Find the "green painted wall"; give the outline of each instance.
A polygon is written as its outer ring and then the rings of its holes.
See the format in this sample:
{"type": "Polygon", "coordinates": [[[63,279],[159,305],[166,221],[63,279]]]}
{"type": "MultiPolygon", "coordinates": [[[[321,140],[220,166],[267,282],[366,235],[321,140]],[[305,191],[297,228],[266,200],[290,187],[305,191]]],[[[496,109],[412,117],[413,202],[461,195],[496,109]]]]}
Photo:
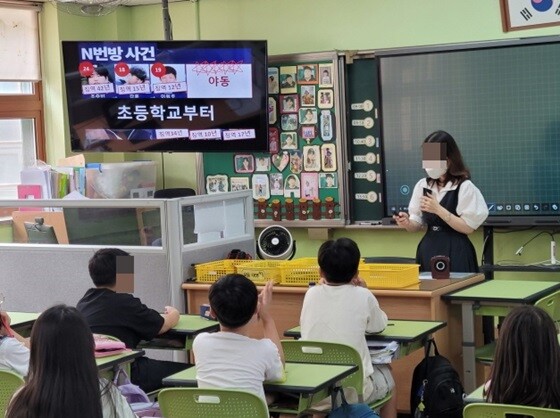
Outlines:
{"type": "MultiPolygon", "coordinates": [[[[507,33],[502,32],[499,2],[486,0],[455,1],[443,0],[354,0],[350,1],[330,0],[200,0],[196,3],[185,1],[169,4],[175,39],[267,39],[271,55],[278,54],[335,50],[360,50],[492,40],[510,38],[560,35],[560,26],[543,29],[532,29],[507,33]]],[[[93,18],[74,17],[57,12],[47,3],[42,14],[43,62],[47,123],[48,162],[52,163],[67,154],[65,135],[66,129],[59,44],[60,40],[145,39],[163,39],[162,13],[160,5],[126,7],[107,17],[93,18]]],[[[338,229],[333,232],[333,237],[348,236],[356,240],[365,256],[384,255],[413,256],[421,235],[386,229],[338,229]]],[[[163,160],[166,187],[196,187],[196,160],[194,154],[169,154],[163,155],[146,153],[141,155],[115,155],[104,157],[104,161],[127,160],[138,158],[151,158],[159,162],[159,178],[161,183],[163,160]]],[[[514,256],[515,250],[535,234],[534,230],[496,236],[495,260],[514,260],[521,263],[541,261],[548,258],[549,239],[540,236],[527,247],[521,257],[514,256]]],[[[308,239],[306,229],[293,229],[300,256],[313,256],[321,242],[308,239]]],[[[482,244],[482,233],[478,232],[471,236],[480,256],[482,244]]],[[[87,156],[91,161],[100,160],[100,155],[87,156]]],[[[512,273],[503,273],[499,277],[510,277],[512,273]]]]}

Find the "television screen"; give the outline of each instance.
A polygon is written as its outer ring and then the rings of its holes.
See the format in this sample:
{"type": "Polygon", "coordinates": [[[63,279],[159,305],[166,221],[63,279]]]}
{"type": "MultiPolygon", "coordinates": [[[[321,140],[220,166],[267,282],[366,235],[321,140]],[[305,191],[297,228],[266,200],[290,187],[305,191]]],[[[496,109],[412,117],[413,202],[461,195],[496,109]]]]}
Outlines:
{"type": "Polygon", "coordinates": [[[93,42],[63,41],[62,45],[71,145],[73,151],[131,152],[138,151],[180,151],[193,152],[216,151],[268,151],[267,106],[267,41],[185,41],[93,42]]]}
{"type": "Polygon", "coordinates": [[[445,130],[455,138],[470,170],[473,182],[483,193],[489,209],[487,224],[560,224],[560,112],[560,79],[551,69],[560,66],[560,42],[511,41],[504,44],[476,45],[463,48],[413,51],[404,53],[379,56],[381,94],[382,132],[385,173],[385,215],[390,217],[393,210],[407,210],[413,188],[419,179],[426,176],[421,164],[421,144],[428,134],[437,130],[445,130]]]}

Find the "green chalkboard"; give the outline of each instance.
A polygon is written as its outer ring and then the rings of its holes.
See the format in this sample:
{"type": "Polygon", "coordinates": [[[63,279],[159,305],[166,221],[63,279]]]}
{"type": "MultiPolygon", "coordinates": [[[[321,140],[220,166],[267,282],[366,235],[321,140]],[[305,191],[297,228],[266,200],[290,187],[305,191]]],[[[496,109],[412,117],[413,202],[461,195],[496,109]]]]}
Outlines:
{"type": "Polygon", "coordinates": [[[382,116],[387,210],[406,210],[416,182],[427,174],[422,170],[420,145],[426,136],[435,130],[445,130],[454,137],[471,172],[472,180],[484,195],[490,214],[489,221],[505,225],[512,223],[541,224],[545,223],[558,224],[560,212],[560,80],[557,73],[560,63],[560,42],[557,37],[542,39],[490,43],[486,45],[475,44],[435,49],[426,48],[397,54],[377,55],[380,65],[380,83],[382,91],[382,116]]]}

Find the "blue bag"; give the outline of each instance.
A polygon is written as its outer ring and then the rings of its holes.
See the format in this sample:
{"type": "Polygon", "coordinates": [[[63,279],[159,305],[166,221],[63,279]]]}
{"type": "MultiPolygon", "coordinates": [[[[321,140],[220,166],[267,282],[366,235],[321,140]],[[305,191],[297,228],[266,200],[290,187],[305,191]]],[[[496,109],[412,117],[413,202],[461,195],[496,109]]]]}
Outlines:
{"type": "Polygon", "coordinates": [[[363,403],[349,404],[346,400],[343,389],[339,387],[334,390],[332,396],[331,394],[333,408],[327,418],[380,418],[367,404],[363,403]],[[336,399],[338,394],[340,394],[341,403],[337,406],[338,403],[336,399]]]}

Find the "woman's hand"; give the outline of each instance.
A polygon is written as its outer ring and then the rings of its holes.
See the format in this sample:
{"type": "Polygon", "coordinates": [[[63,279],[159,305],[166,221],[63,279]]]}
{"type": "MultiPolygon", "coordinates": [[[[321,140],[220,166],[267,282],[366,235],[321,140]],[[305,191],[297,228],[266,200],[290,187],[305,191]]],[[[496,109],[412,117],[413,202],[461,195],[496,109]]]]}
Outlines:
{"type": "Polygon", "coordinates": [[[441,208],[441,206],[437,200],[433,193],[425,196],[422,196],[420,203],[420,207],[423,212],[433,213],[434,214],[438,214],[441,208]]]}
{"type": "Polygon", "coordinates": [[[404,212],[398,212],[398,214],[393,215],[393,218],[396,222],[398,226],[402,228],[406,228],[410,225],[410,221],[408,213],[404,212]]]}

